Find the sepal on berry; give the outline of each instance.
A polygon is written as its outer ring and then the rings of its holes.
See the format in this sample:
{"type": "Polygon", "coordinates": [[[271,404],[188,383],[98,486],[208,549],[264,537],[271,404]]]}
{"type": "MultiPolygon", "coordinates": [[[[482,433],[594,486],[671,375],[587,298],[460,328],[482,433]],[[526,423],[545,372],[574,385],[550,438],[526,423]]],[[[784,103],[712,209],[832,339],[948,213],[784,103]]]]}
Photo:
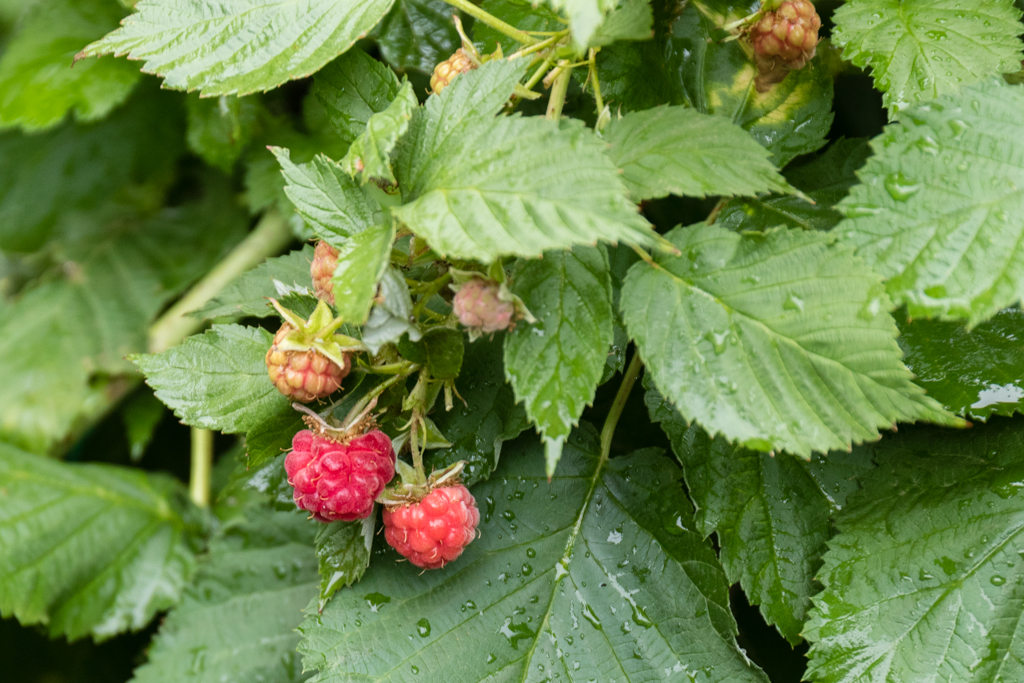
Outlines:
{"type": "Polygon", "coordinates": [[[321,301],[308,320],[283,307],[275,299],[270,299],[273,305],[285,320],[264,359],[271,381],[282,394],[296,401],[307,402],[326,397],[338,390],[351,368],[349,353],[363,350],[363,345],[358,340],[334,333],[342,323],[341,318],[334,318],[327,304],[321,301]]]}
{"type": "Polygon", "coordinates": [[[425,480],[419,477],[415,469],[400,459],[396,459],[396,470],[398,474],[398,478],[378,496],[376,501],[386,506],[392,507],[417,503],[430,494],[434,489],[459,484],[466,462],[460,461],[442,469],[433,471],[425,480]]]}

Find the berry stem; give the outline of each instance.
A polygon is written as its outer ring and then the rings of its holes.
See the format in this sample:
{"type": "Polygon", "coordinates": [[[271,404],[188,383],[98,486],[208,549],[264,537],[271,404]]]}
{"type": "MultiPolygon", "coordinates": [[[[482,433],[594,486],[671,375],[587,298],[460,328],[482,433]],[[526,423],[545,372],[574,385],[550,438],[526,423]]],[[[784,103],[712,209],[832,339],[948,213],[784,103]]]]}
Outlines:
{"type": "Polygon", "coordinates": [[[238,276],[284,249],[294,239],[290,227],[282,215],[274,210],[264,215],[254,230],[151,326],[149,332],[149,352],[159,353],[175,345],[201,328],[203,324],[202,319],[190,317],[188,313],[202,306],[218,294],[238,276]]]}
{"type": "Polygon", "coordinates": [[[624,374],[622,382],[615,397],[602,429],[600,441],[601,446],[600,457],[602,463],[608,459],[610,452],[612,439],[616,427],[642,366],[642,362],[638,351],[635,351],[632,359],[624,374]]]}
{"type": "Polygon", "coordinates": [[[596,108],[599,116],[604,109],[604,104],[601,92],[596,61],[596,57],[597,49],[591,47],[589,54],[588,66],[596,103],[596,108]]]}
{"type": "Polygon", "coordinates": [[[440,292],[452,279],[452,275],[450,270],[439,277],[428,287],[414,307],[412,311],[413,318],[418,318],[432,297],[440,292]]]}
{"type": "Polygon", "coordinates": [[[190,482],[189,486],[191,499],[198,506],[204,508],[209,507],[210,499],[211,477],[213,458],[213,431],[192,427],[191,432],[191,459],[190,482]]]}
{"type": "Polygon", "coordinates": [[[529,45],[538,41],[527,33],[516,28],[492,15],[468,0],[444,0],[450,5],[462,11],[503,34],[521,43],[529,45]]]}
{"type": "Polygon", "coordinates": [[[553,83],[547,111],[546,118],[557,122],[560,119],[563,108],[571,74],[572,68],[569,64],[565,63],[559,65],[561,69],[555,78],[553,83]]]}

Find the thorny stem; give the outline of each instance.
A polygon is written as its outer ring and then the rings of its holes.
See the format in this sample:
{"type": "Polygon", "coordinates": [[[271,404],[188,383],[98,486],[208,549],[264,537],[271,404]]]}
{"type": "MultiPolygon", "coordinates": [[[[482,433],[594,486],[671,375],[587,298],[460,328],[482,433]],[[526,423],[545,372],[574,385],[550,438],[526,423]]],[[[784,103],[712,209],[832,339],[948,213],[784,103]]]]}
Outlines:
{"type": "Polygon", "coordinates": [[[269,256],[275,255],[285,248],[293,238],[290,227],[280,213],[272,211],[264,215],[254,230],[202,279],[187,292],[181,299],[154,322],[149,331],[149,351],[154,354],[164,351],[200,329],[203,323],[200,319],[187,316],[189,312],[201,307],[218,294],[232,281],[241,274],[257,265],[269,256]]]}
{"type": "Polygon", "coordinates": [[[191,432],[191,462],[189,490],[192,501],[198,506],[204,508],[209,506],[211,477],[213,458],[213,431],[192,427],[191,432]]]}
{"type": "Polygon", "coordinates": [[[616,427],[642,366],[639,352],[634,350],[634,355],[624,374],[622,382],[615,397],[602,429],[600,441],[601,448],[600,457],[602,463],[608,459],[610,452],[612,439],[616,427]]]}
{"type": "Polygon", "coordinates": [[[553,83],[548,106],[546,118],[557,122],[560,118],[564,105],[570,77],[571,77],[571,67],[567,64],[561,66],[561,70],[555,78],[553,83]]]}
{"type": "Polygon", "coordinates": [[[528,33],[522,31],[499,19],[467,0],[443,0],[450,5],[462,11],[503,34],[523,44],[530,45],[538,41],[528,33]]]}

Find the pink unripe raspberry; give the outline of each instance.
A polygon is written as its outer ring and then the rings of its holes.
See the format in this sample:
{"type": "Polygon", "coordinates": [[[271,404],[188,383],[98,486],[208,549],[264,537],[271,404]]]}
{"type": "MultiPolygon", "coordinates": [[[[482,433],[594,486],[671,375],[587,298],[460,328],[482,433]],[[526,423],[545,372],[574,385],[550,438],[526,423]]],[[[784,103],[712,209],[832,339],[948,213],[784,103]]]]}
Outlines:
{"type": "Polygon", "coordinates": [[[377,429],[342,443],[304,429],[293,437],[293,449],[285,459],[285,468],[289,482],[294,488],[293,497],[298,507],[312,513],[313,517],[322,522],[347,521],[366,518],[371,513],[374,501],[395,475],[395,456],[390,439],[377,429]]]}
{"type": "Polygon", "coordinates": [[[759,92],[765,92],[782,80],[789,71],[803,68],[815,55],[821,21],[813,4],[808,0],[786,0],[773,12],[766,12],[759,21],[750,28],[749,35],[759,73],[755,83],[759,92]]]}
{"type": "Polygon", "coordinates": [[[319,241],[315,247],[314,256],[311,266],[311,274],[315,292],[318,298],[332,305],[334,304],[333,286],[332,281],[337,265],[339,251],[324,241],[319,241]]]}
{"type": "Polygon", "coordinates": [[[344,378],[348,375],[351,365],[349,358],[345,354],[343,367],[338,365],[313,349],[305,351],[288,351],[279,349],[278,344],[294,329],[285,322],[275,336],[273,344],[266,354],[265,360],[269,375],[276,388],[285,396],[300,402],[308,402],[328,396],[339,389],[344,378]]]}
{"type": "Polygon", "coordinates": [[[440,568],[458,558],[466,547],[475,538],[480,516],[475,500],[466,487],[460,484],[434,489],[418,503],[398,506],[384,511],[385,536],[388,543],[400,554],[408,559],[413,565],[426,569],[440,568]]]}
{"type": "Polygon", "coordinates": [[[500,283],[480,278],[473,278],[461,287],[455,296],[453,302],[454,312],[463,326],[484,333],[492,333],[508,329],[516,314],[514,302],[502,300],[499,296],[500,290],[500,283]]]}

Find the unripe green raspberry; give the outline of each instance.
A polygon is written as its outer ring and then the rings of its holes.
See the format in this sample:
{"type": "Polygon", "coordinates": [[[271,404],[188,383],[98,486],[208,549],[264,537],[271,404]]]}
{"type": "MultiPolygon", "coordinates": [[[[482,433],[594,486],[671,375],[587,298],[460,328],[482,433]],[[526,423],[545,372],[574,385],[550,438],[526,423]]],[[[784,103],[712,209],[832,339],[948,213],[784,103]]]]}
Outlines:
{"type": "Polygon", "coordinates": [[[446,87],[460,74],[475,69],[477,65],[464,48],[459,48],[446,60],[436,65],[430,80],[431,90],[438,95],[446,87]]]}
{"type": "Polygon", "coordinates": [[[789,71],[803,68],[815,55],[821,21],[811,0],[784,0],[775,11],[767,12],[749,30],[749,38],[753,47],[758,73],[755,84],[759,92],[767,92],[773,85],[782,81],[789,71]]]}

